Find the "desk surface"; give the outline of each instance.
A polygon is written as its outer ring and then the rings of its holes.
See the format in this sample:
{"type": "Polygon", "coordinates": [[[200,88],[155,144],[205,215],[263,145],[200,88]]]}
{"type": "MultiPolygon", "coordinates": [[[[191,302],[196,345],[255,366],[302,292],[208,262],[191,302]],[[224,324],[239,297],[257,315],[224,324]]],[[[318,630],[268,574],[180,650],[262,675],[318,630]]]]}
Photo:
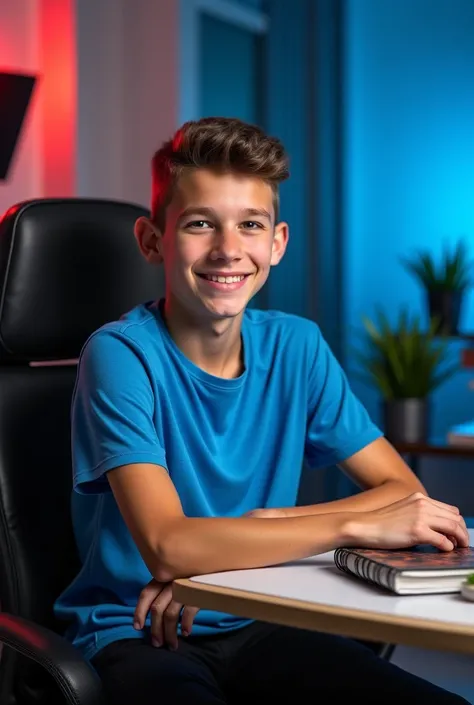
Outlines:
{"type": "MultiPolygon", "coordinates": [[[[343,574],[334,565],[332,552],[275,567],[213,574],[175,582],[173,590],[176,599],[186,604],[276,623],[365,639],[437,649],[474,653],[474,603],[469,603],[457,594],[418,596],[397,596],[370,585],[357,578],[343,574]]],[[[474,530],[470,530],[472,546],[474,543],[474,530]]]]}

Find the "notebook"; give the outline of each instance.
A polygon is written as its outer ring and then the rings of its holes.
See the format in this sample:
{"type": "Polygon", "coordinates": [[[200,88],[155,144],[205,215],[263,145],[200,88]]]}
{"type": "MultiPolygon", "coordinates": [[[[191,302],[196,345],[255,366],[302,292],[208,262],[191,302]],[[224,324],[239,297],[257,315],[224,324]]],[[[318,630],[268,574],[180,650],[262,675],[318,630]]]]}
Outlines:
{"type": "Polygon", "coordinates": [[[462,583],[470,573],[474,573],[474,547],[454,549],[450,552],[443,552],[431,546],[424,545],[405,550],[389,550],[354,548],[339,548],[335,550],[334,557],[335,564],[340,570],[400,595],[448,593],[460,592],[462,583]]]}

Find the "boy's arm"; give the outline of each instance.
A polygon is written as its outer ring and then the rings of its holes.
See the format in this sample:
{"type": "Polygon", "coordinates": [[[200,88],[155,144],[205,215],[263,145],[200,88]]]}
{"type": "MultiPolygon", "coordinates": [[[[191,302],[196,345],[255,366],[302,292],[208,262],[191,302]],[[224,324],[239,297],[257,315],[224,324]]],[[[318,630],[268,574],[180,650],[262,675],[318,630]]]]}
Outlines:
{"type": "Polygon", "coordinates": [[[191,518],[184,515],[177,492],[165,468],[158,465],[144,463],[122,466],[108,472],[107,477],[121,513],[140,552],[153,577],[160,582],[167,582],[182,577],[238,569],[261,567],[293,560],[328,551],[349,541],[345,528],[351,518],[351,513],[336,513],[322,517],[308,516],[270,520],[263,522],[256,518],[191,518]]]}
{"type": "Polygon", "coordinates": [[[459,545],[467,545],[468,540],[465,525],[457,509],[430,499],[420,493],[416,493],[383,509],[366,512],[343,512],[263,520],[251,517],[229,518],[192,518],[184,516],[177,492],[166,470],[158,465],[137,463],[121,466],[108,472],[107,476],[122,515],[137,546],[153,577],[160,582],[167,582],[182,577],[232,570],[262,567],[299,559],[327,551],[342,545],[369,546],[375,548],[400,548],[422,543],[429,543],[443,550],[452,550],[453,544],[446,536],[453,536],[459,545]]]}
{"type": "Polygon", "coordinates": [[[427,493],[424,487],[398,453],[386,439],[381,437],[339,464],[344,471],[363,491],[356,495],[338,500],[311,505],[278,509],[276,515],[291,517],[339,512],[349,512],[370,511],[385,506],[416,492],[427,493]]]}

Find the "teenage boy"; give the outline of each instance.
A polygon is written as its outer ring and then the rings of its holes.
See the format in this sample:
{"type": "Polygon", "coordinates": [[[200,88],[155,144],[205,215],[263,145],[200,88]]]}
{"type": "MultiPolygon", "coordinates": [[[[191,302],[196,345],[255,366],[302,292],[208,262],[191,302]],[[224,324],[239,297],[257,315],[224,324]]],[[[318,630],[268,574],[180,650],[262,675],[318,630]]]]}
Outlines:
{"type": "Polygon", "coordinates": [[[287,157],[281,142],[236,119],[210,118],[185,124],[153,157],[152,217],[138,220],[135,233],[140,251],[151,265],[165,266],[166,290],[164,300],[145,303],[94,333],[82,349],[73,403],[72,426],[74,489],[73,521],[84,567],[56,604],[57,615],[71,621],[68,636],[98,670],[112,705],[213,704],[255,702],[336,702],[356,691],[368,702],[459,703],[463,700],[395,667],[355,640],[256,622],[174,603],[169,584],[179,577],[282,563],[348,545],[395,549],[426,542],[446,551],[469,543],[465,523],[456,508],[428,498],[422,485],[368,417],[314,321],[274,311],[246,310],[247,305],[285,254],[289,233],[288,224],[279,220],[278,186],[288,175],[287,157]],[[337,464],[365,490],[354,497],[313,506],[295,507],[303,458],[314,468],[337,464]]]}

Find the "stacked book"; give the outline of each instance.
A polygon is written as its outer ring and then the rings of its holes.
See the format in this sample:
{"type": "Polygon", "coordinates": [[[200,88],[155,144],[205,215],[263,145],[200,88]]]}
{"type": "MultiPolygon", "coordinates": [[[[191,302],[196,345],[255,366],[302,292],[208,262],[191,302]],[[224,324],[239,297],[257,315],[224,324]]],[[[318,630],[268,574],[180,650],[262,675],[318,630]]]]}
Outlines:
{"type": "Polygon", "coordinates": [[[461,446],[474,446],[474,419],[454,426],[449,429],[447,436],[447,441],[450,445],[461,446]]]}

